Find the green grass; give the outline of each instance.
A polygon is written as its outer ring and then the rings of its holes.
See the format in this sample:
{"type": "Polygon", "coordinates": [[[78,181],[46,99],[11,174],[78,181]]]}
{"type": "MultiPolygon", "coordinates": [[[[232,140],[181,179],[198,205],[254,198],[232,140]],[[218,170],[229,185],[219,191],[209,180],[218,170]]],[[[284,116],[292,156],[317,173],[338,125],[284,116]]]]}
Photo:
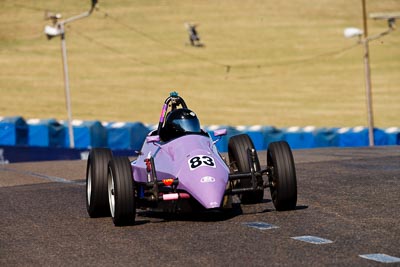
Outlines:
{"type": "MultiPolygon", "coordinates": [[[[73,119],[111,121],[138,121],[153,123],[157,122],[162,103],[170,91],[177,90],[201,119],[202,124],[298,126],[354,126],[367,125],[362,50],[361,45],[352,47],[357,41],[343,38],[343,28],[351,26],[362,28],[361,1],[298,0],[294,1],[253,0],[241,1],[223,0],[213,1],[108,0],[100,2],[100,9],[90,17],[70,24],[67,29],[67,40],[73,119]],[[184,21],[197,22],[201,40],[207,45],[203,48],[186,47],[187,37],[184,21]]],[[[64,87],[59,37],[48,41],[43,33],[44,26],[51,23],[43,19],[44,9],[61,12],[65,18],[81,13],[89,7],[89,1],[0,0],[0,116],[20,115],[26,118],[48,118],[65,119],[64,87]]],[[[377,127],[399,126],[400,106],[400,31],[395,31],[370,45],[375,123],[377,127]]],[[[400,2],[396,0],[371,0],[367,2],[368,13],[400,11],[400,2]]],[[[386,22],[368,20],[370,35],[386,30],[386,22]]]]}

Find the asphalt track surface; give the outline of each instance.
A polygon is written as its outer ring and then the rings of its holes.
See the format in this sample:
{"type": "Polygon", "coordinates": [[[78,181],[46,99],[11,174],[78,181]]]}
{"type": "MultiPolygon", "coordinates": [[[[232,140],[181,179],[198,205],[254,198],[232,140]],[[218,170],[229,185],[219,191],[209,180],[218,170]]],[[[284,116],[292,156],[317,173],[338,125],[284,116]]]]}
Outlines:
{"type": "MultiPolygon", "coordinates": [[[[373,266],[400,266],[400,262],[382,263],[360,257],[360,255],[378,253],[400,258],[400,147],[375,147],[377,148],[294,150],[298,183],[298,195],[297,210],[278,213],[271,204],[269,190],[265,192],[264,203],[238,207],[229,216],[218,218],[211,216],[163,216],[149,212],[139,212],[134,226],[114,227],[110,218],[89,218],[85,205],[85,173],[86,161],[65,161],[0,165],[0,266],[167,266],[373,266]],[[294,239],[300,236],[312,236],[326,239],[332,242],[325,244],[313,244],[294,239]],[[256,222],[274,226],[269,229],[247,226],[256,222]]],[[[265,152],[259,152],[260,160],[265,162],[265,152]]]]}

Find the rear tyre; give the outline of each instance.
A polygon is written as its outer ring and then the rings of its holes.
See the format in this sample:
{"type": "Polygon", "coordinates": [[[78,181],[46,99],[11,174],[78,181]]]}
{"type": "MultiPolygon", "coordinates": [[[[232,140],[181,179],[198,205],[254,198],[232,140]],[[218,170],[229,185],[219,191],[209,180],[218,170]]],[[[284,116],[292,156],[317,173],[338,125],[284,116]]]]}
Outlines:
{"type": "Polygon", "coordinates": [[[135,220],[135,213],[136,209],[135,205],[134,186],[133,179],[132,170],[129,159],[125,157],[118,157],[111,160],[109,164],[108,177],[108,194],[109,206],[112,218],[115,226],[119,226],[130,225],[134,224],[135,220]]]}
{"type": "Polygon", "coordinates": [[[270,169],[271,167],[271,173],[269,177],[271,196],[274,205],[277,211],[292,210],[296,208],[297,196],[297,186],[295,166],[292,152],[287,142],[283,141],[278,142],[273,142],[269,145],[267,153],[267,164],[270,169]]]}
{"type": "Polygon", "coordinates": [[[107,191],[107,177],[108,163],[112,156],[111,150],[104,148],[93,148],[90,152],[89,157],[87,162],[86,179],[86,201],[87,211],[90,217],[102,217],[110,215],[108,202],[107,191]]]}
{"type": "MultiPolygon", "coordinates": [[[[249,161],[248,154],[248,149],[255,149],[252,141],[247,134],[242,134],[234,136],[229,139],[228,148],[229,161],[236,172],[250,172],[252,165],[249,161]]],[[[243,193],[239,196],[243,204],[253,204],[262,202],[264,195],[264,189],[259,191],[243,193]]],[[[244,180],[239,180],[239,187],[252,187],[251,180],[246,179],[244,180]]],[[[256,151],[256,158],[255,165],[253,167],[256,171],[260,170],[260,165],[257,153],[256,151]]],[[[262,180],[258,181],[259,185],[264,185],[262,180]]]]}

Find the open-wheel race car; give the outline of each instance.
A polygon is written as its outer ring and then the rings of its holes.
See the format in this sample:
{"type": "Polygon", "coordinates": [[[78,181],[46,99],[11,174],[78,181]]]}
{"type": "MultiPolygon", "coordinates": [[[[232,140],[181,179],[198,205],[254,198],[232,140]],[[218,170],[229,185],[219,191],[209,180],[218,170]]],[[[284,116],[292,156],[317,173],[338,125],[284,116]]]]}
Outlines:
{"type": "Polygon", "coordinates": [[[86,179],[86,198],[87,210],[90,217],[111,216],[116,226],[135,224],[136,209],[152,209],[175,213],[211,211],[222,211],[232,207],[232,196],[237,194],[242,204],[254,204],[263,202],[265,187],[270,189],[273,204],[278,211],[295,209],[297,200],[296,172],[292,153],[288,144],[283,141],[270,143],[267,152],[267,166],[262,169],[252,141],[247,134],[232,136],[228,143],[228,161],[219,153],[215,144],[228,132],[224,129],[213,131],[214,139],[201,128],[196,114],[188,108],[184,100],[174,92],[165,100],[157,129],[149,133],[136,159],[131,162],[128,157],[113,157],[111,150],[106,148],[93,148],[90,152],[87,164],[86,179]]]}

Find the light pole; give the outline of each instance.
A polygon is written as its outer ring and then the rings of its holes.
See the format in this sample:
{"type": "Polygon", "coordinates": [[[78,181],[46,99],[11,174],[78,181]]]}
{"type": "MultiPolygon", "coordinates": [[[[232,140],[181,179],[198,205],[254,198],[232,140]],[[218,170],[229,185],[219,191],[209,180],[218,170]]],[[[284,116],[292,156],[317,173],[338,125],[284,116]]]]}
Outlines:
{"type": "Polygon", "coordinates": [[[364,64],[365,87],[366,93],[367,115],[368,122],[368,126],[369,146],[374,146],[374,126],[373,105],[372,96],[371,73],[369,55],[369,41],[377,39],[383,36],[388,34],[395,29],[395,19],[400,18],[400,14],[371,14],[370,17],[374,19],[384,19],[388,21],[388,30],[379,34],[369,37],[368,36],[367,16],[365,0],[362,0],[363,24],[363,31],[359,29],[355,28],[346,28],[344,31],[344,37],[349,38],[357,36],[359,39],[359,43],[363,44],[364,52],[363,58],[364,64]]]}
{"type": "Polygon", "coordinates": [[[70,96],[69,75],[67,57],[67,52],[65,36],[65,25],[73,21],[87,17],[92,13],[98,1],[96,0],[91,0],[92,4],[90,9],[88,11],[76,16],[60,21],[57,21],[61,18],[61,14],[52,14],[46,12],[45,17],[52,20],[54,26],[45,26],[44,31],[48,38],[49,39],[57,36],[61,36],[61,43],[62,57],[64,77],[65,97],[67,113],[68,121],[68,126],[69,140],[70,148],[74,148],[74,137],[72,124],[72,120],[71,101],[70,96]]]}

